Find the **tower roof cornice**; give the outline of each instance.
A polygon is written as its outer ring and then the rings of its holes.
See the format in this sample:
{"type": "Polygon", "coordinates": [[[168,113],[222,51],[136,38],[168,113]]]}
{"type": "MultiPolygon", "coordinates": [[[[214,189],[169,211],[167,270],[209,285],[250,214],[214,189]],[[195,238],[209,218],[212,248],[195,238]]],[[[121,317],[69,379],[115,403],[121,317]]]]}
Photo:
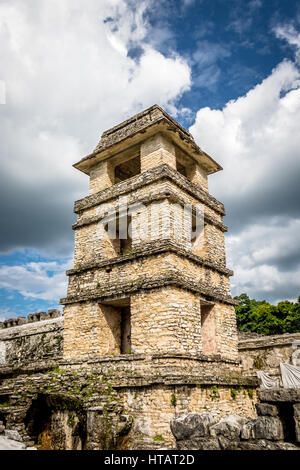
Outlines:
{"type": "Polygon", "coordinates": [[[221,166],[198,146],[195,142],[193,136],[164,110],[156,104],[117,125],[103,132],[100,140],[93,152],[82,159],[73,165],[77,169],[87,174],[90,174],[90,169],[100,162],[109,158],[124,150],[139,144],[153,135],[160,132],[167,135],[172,142],[197,161],[203,166],[208,174],[223,170],[221,166]]]}

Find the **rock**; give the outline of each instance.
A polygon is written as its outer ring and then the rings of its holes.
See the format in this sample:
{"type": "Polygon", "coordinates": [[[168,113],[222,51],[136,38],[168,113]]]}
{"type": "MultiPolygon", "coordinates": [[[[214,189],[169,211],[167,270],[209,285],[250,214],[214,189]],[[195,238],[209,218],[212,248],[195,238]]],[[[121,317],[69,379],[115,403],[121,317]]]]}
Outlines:
{"type": "MultiPolygon", "coordinates": [[[[215,417],[209,413],[197,414],[199,413],[191,413],[172,420],[172,431],[177,439],[176,444],[178,450],[300,450],[300,445],[295,445],[294,443],[284,442],[283,424],[278,416],[260,416],[255,419],[249,419],[236,415],[227,416],[215,424],[215,417]]],[[[270,408],[262,407],[259,412],[272,413],[278,412],[271,404],[270,408]]],[[[299,420],[300,410],[300,404],[296,404],[294,408],[295,421],[299,420]]]]}
{"type": "Polygon", "coordinates": [[[275,417],[265,416],[259,416],[254,422],[254,431],[256,439],[265,439],[273,441],[280,440],[284,440],[283,426],[279,418],[275,417]]]}
{"type": "Polygon", "coordinates": [[[229,439],[219,434],[218,439],[221,450],[239,450],[240,448],[240,442],[239,440],[235,440],[229,439]]]}
{"type": "Polygon", "coordinates": [[[300,401],[300,389],[263,389],[258,391],[258,396],[261,402],[290,402],[299,403],[300,401]]]}
{"type": "Polygon", "coordinates": [[[170,424],[171,430],[175,437],[179,440],[202,437],[209,435],[209,430],[210,426],[216,423],[216,418],[212,414],[207,412],[201,413],[191,413],[172,419],[170,424]]]}
{"type": "Polygon", "coordinates": [[[256,408],[258,416],[278,416],[278,409],[276,405],[269,404],[265,403],[256,403],[256,408]]]}
{"type": "Polygon", "coordinates": [[[210,433],[212,437],[220,435],[224,437],[232,440],[239,439],[243,425],[246,423],[247,419],[237,415],[232,415],[222,419],[219,423],[213,425],[210,429],[210,433]]]}
{"type": "Polygon", "coordinates": [[[23,444],[14,440],[11,440],[5,437],[0,436],[0,450],[25,450],[26,448],[27,447],[23,444]]]}
{"type": "Polygon", "coordinates": [[[254,439],[255,438],[255,434],[254,425],[255,420],[249,420],[242,426],[241,435],[241,439],[244,440],[254,439]]]}
{"type": "Polygon", "coordinates": [[[181,441],[177,441],[177,449],[180,450],[220,450],[220,447],[218,439],[214,438],[204,437],[206,438],[200,438],[186,439],[181,441]]]}
{"type": "Polygon", "coordinates": [[[2,434],[3,433],[5,429],[4,425],[0,425],[0,434],[2,434]]]}
{"type": "Polygon", "coordinates": [[[12,440],[20,442],[22,442],[22,437],[19,433],[18,431],[12,430],[7,430],[6,428],[5,433],[5,437],[12,440]]]}

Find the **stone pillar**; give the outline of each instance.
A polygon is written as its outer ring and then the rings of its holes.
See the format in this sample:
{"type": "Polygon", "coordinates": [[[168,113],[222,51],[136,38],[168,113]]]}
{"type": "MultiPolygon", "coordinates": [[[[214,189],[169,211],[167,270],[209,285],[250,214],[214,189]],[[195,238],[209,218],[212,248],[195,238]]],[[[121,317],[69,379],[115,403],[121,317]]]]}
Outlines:
{"type": "Polygon", "coordinates": [[[238,356],[238,340],[236,322],[236,316],[234,307],[230,305],[216,301],[212,309],[211,314],[214,316],[215,326],[216,353],[233,360],[236,360],[238,356]]]}
{"type": "Polygon", "coordinates": [[[90,173],[90,194],[93,194],[107,188],[112,186],[114,183],[114,169],[110,162],[106,160],[93,167],[90,173]]]}
{"type": "Polygon", "coordinates": [[[199,164],[195,162],[192,166],[192,167],[188,175],[187,175],[191,182],[197,185],[202,189],[208,192],[208,182],[207,175],[205,171],[199,164]]]}
{"type": "Polygon", "coordinates": [[[163,287],[162,289],[139,293],[131,297],[131,347],[133,353],[192,353],[196,354],[201,352],[201,329],[200,306],[199,297],[192,293],[182,289],[173,287],[163,287]]]}
{"type": "Polygon", "coordinates": [[[191,221],[184,213],[184,206],[166,199],[142,206],[137,209],[132,210],[131,214],[132,222],[132,248],[135,248],[147,242],[162,240],[170,240],[181,245],[187,249],[191,249],[191,221]]]}
{"type": "Polygon", "coordinates": [[[205,256],[213,261],[215,261],[224,266],[226,266],[225,243],[224,237],[224,233],[219,228],[214,225],[210,224],[205,224],[204,229],[204,244],[203,248],[204,248],[203,254],[205,256]]]}
{"type": "Polygon", "coordinates": [[[170,140],[166,139],[163,134],[156,134],[141,144],[140,154],[141,158],[141,172],[144,172],[151,168],[156,167],[162,164],[167,164],[176,170],[176,163],[175,148],[173,144],[170,140]]]}

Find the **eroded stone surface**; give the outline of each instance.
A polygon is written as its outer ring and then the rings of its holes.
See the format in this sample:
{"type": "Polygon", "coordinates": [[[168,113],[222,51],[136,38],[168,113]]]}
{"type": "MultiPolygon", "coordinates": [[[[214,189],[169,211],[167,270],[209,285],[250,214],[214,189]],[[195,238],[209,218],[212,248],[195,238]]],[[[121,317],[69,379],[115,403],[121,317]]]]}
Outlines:
{"type": "Polygon", "coordinates": [[[272,416],[261,416],[255,419],[247,419],[241,416],[233,415],[227,417],[214,424],[215,416],[205,416],[206,423],[210,423],[206,429],[207,437],[201,437],[195,436],[195,429],[197,429],[197,424],[201,422],[202,418],[200,414],[192,413],[173,419],[171,423],[171,429],[176,439],[176,443],[177,449],[184,450],[290,450],[300,450],[300,446],[293,442],[286,442],[283,430],[283,424],[280,418],[272,416]]]}

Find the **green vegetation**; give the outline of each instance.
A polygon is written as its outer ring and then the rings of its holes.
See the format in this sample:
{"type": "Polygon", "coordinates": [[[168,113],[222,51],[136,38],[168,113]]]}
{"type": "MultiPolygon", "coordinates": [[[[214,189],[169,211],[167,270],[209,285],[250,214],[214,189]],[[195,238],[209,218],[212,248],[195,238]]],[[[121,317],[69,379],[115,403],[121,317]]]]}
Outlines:
{"type": "Polygon", "coordinates": [[[6,402],[0,403],[0,409],[2,407],[6,407],[10,406],[10,403],[8,401],[4,401],[6,402]]]}
{"type": "Polygon", "coordinates": [[[231,390],[231,398],[234,399],[235,399],[238,393],[238,390],[233,388],[231,390]]]}
{"type": "Polygon", "coordinates": [[[53,373],[61,375],[67,372],[65,369],[61,369],[57,366],[58,367],[53,368],[52,372],[55,372],[53,373]]]}
{"type": "Polygon", "coordinates": [[[171,399],[171,405],[174,407],[176,407],[177,402],[177,398],[175,394],[173,392],[171,399]]]}
{"type": "Polygon", "coordinates": [[[164,440],[163,436],[159,434],[160,435],[155,435],[153,439],[155,442],[163,442],[164,440]]]}
{"type": "Polygon", "coordinates": [[[288,301],[280,301],[277,305],[273,305],[265,301],[258,301],[254,299],[250,299],[248,295],[244,293],[234,299],[239,301],[239,305],[235,307],[237,318],[238,330],[246,332],[253,332],[266,335],[300,332],[300,296],[298,297],[298,301],[295,303],[288,301]]]}
{"type": "Polygon", "coordinates": [[[214,385],[210,387],[211,392],[210,395],[211,400],[213,400],[219,398],[219,394],[217,385],[214,385]]]}

